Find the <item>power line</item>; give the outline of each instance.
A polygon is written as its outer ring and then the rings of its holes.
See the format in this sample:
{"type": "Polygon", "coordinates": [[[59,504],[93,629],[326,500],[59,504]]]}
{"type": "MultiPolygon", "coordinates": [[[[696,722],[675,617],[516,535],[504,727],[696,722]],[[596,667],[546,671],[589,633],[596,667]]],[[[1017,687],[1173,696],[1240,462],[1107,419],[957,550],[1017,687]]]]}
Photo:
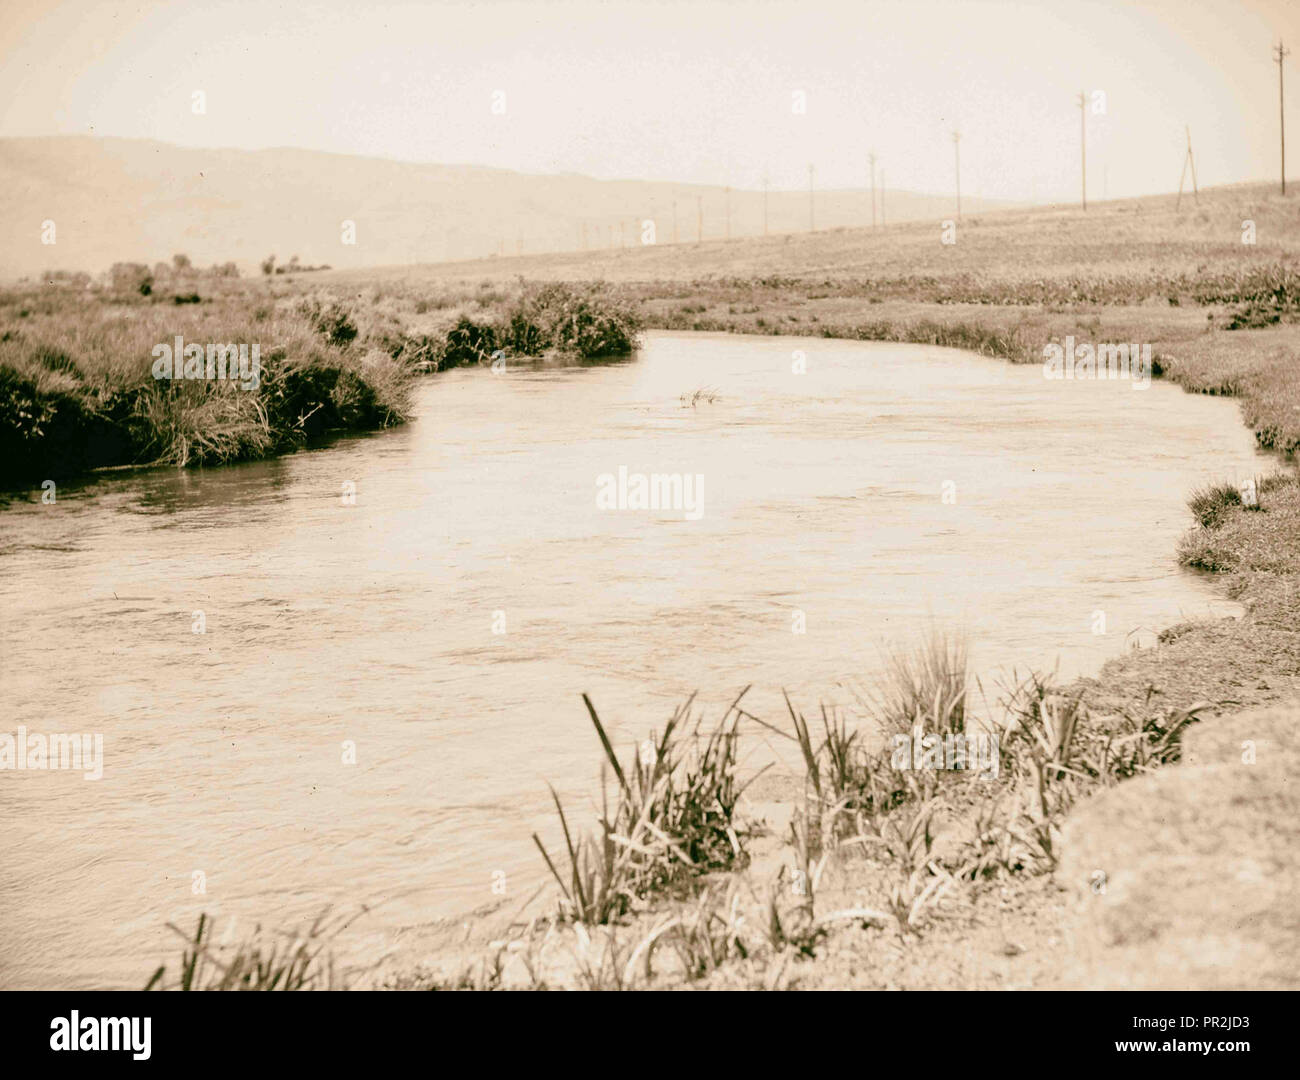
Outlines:
{"type": "Polygon", "coordinates": [[[1078,102],[1081,114],[1081,184],[1082,208],[1085,212],[1087,208],[1086,195],[1086,111],[1085,106],[1086,100],[1085,91],[1080,91],[1078,102]]]}
{"type": "Polygon", "coordinates": [[[810,163],[808,167],[809,179],[809,232],[815,231],[814,205],[814,165],[810,163]]]}
{"type": "Polygon", "coordinates": [[[954,146],[955,160],[957,214],[958,221],[961,221],[960,171],[959,143],[961,138],[960,133],[955,130],[951,133],[954,146]]]}
{"type": "Polygon", "coordinates": [[[1284,196],[1286,192],[1285,173],[1285,131],[1283,81],[1283,61],[1290,51],[1285,49],[1280,39],[1278,44],[1273,49],[1275,61],[1279,69],[1279,107],[1281,154],[1281,192],[1284,196]]]}
{"type": "Polygon", "coordinates": [[[876,154],[873,152],[868,155],[870,164],[871,182],[870,180],[872,225],[873,229],[876,227],[876,199],[875,170],[876,154]]]}
{"type": "Polygon", "coordinates": [[[1183,169],[1180,175],[1180,183],[1176,207],[1176,211],[1181,201],[1185,176],[1190,165],[1194,194],[1194,198],[1199,202],[1194,161],[1190,137],[1190,129],[1186,128],[1187,147],[1183,165],[1183,169]]]}

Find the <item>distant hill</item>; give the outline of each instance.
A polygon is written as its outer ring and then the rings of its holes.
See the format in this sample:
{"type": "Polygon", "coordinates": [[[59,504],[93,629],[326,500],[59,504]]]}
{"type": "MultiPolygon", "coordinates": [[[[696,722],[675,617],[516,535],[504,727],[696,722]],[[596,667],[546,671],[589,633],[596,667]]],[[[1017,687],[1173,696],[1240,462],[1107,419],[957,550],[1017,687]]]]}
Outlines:
{"type": "MultiPolygon", "coordinates": [[[[764,227],[764,193],[685,184],[600,180],[574,175],[533,175],[469,165],[428,165],[293,149],[251,151],[188,149],[149,140],[62,136],[0,139],[0,279],[30,276],[60,269],[100,272],[118,260],[155,264],[181,252],[201,266],[232,261],[249,274],[271,253],[283,264],[296,255],[302,264],[354,268],[540,253],[641,245],[641,222],[653,219],[658,244],[673,241],[675,201],[677,238],[695,240],[701,211],[705,239],[723,239],[729,202],[731,237],[762,235],[764,227]],[[343,221],[356,222],[356,244],[342,243],[343,221]],[[41,243],[43,221],[54,221],[56,244],[41,243]]],[[[820,229],[869,224],[872,204],[866,191],[827,191],[814,194],[815,226],[820,229]]],[[[952,197],[890,191],[884,199],[888,222],[950,218],[954,209],[952,197]]],[[[769,232],[799,232],[808,229],[808,192],[770,192],[766,212],[769,232]]],[[[1011,203],[965,198],[964,213],[1009,207],[1011,203]]]]}

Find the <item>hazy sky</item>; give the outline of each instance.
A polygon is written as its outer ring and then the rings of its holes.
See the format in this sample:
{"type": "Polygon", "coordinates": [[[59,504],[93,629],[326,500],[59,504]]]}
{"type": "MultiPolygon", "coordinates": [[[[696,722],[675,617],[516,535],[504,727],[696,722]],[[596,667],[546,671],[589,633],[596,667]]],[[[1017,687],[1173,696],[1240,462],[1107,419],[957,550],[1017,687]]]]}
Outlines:
{"type": "Polygon", "coordinates": [[[1300,167],[1300,0],[1079,0],[1024,3],[954,0],[750,2],[387,2],[383,0],[152,2],[0,0],[0,135],[91,134],[147,137],[190,146],[253,148],[291,146],[428,162],[485,164],[522,170],[760,187],[766,171],[774,187],[806,187],[808,163],[816,164],[818,187],[864,187],[867,150],[875,149],[890,188],[951,191],[954,127],[961,129],[962,192],[985,197],[1074,199],[1079,191],[1079,90],[1106,92],[1106,115],[1088,114],[1088,183],[1092,198],[1176,189],[1189,123],[1201,184],[1276,177],[1278,170],[1278,72],[1269,51],[1280,34],[1298,50],[1287,62],[1287,101],[1295,164],[1300,167]],[[192,112],[195,90],[206,95],[206,114],[192,112]],[[497,91],[504,92],[504,116],[491,111],[497,91]],[[805,94],[806,114],[795,113],[796,90],[805,94]]]}

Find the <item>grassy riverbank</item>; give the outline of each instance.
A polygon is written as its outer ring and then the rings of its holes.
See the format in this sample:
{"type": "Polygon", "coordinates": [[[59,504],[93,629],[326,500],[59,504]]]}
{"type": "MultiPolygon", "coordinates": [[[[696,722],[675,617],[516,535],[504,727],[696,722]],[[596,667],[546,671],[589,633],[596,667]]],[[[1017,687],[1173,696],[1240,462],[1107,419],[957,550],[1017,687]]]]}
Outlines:
{"type": "Polygon", "coordinates": [[[561,351],[583,357],[631,351],[637,324],[630,310],[585,288],[545,285],[492,294],[492,303],[455,308],[435,302],[414,302],[403,321],[384,303],[272,282],[205,278],[159,293],[84,283],[36,286],[0,291],[0,488],[66,478],[96,467],[128,465],[216,465],[284,453],[329,432],[371,430],[402,422],[408,413],[410,382],[416,373],[561,351]],[[186,378],[158,378],[153,368],[161,347],[173,352],[177,342],[201,348],[200,362],[186,378]],[[247,362],[236,377],[233,357],[225,369],[211,362],[214,345],[246,346],[247,362]],[[250,378],[254,350],[259,371],[250,378]]]}
{"type": "MultiPolygon", "coordinates": [[[[563,808],[565,845],[538,852],[556,878],[550,894],[481,911],[470,930],[440,926],[378,977],[393,987],[830,987],[1295,986],[1300,937],[1289,902],[1297,881],[1295,772],[1300,689],[1300,486],[1286,460],[1249,507],[1228,491],[1187,493],[1192,505],[1179,559],[1216,577],[1246,616],[1167,627],[1156,645],[1112,659],[1096,677],[1059,687],[1036,675],[975,701],[958,643],[936,639],[905,649],[854,729],[800,701],[782,718],[750,716],[742,698],[727,716],[697,728],[688,709],[646,750],[611,746],[590,703],[593,757],[608,769],[611,799],[596,826],[563,808]],[[978,715],[1000,734],[997,777],[971,771],[903,770],[872,736],[971,734],[978,715]],[[797,740],[805,765],[802,775],[765,775],[743,792],[736,773],[736,741],[778,735],[797,740]]],[[[956,245],[942,245],[937,225],[407,270],[318,275],[311,288],[339,298],[361,294],[375,321],[400,323],[408,337],[441,316],[495,325],[524,288],[513,277],[604,282],[604,295],[635,306],[647,326],[939,343],[1034,363],[1054,340],[1151,344],[1160,371],[1190,391],[1235,396],[1260,445],[1288,454],[1300,446],[1300,283],[1294,207],[1255,187],[1204,193],[1198,203],[1155,198],[1079,211],[1021,211],[962,223],[956,245]],[[1257,243],[1243,245],[1244,221],[1253,222],[1257,243]]],[[[226,969],[190,984],[257,985],[267,969],[304,988],[345,979],[326,965],[329,937],[310,934],[267,967],[255,942],[225,950],[226,969]]],[[[184,983],[186,966],[159,974],[160,985],[184,983]]]]}

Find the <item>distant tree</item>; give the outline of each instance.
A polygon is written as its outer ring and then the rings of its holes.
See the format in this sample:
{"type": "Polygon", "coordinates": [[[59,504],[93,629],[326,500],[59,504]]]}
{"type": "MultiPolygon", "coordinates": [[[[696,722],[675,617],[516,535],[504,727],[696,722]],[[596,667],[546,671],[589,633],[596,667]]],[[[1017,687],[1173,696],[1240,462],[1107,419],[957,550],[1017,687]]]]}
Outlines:
{"type": "Polygon", "coordinates": [[[273,253],[261,262],[261,270],[264,275],[269,276],[273,274],[275,266],[276,257],[273,253]]]}
{"type": "Polygon", "coordinates": [[[138,292],[146,297],[152,293],[153,275],[146,265],[139,263],[118,262],[110,268],[109,275],[110,284],[115,291],[126,292],[138,292]]]}
{"type": "Polygon", "coordinates": [[[288,270],[288,272],[293,272],[299,269],[299,258],[297,255],[293,255],[290,260],[288,270]]]}
{"type": "Polygon", "coordinates": [[[187,273],[192,270],[192,263],[188,256],[181,254],[175,254],[172,261],[176,274],[187,273]]]}

